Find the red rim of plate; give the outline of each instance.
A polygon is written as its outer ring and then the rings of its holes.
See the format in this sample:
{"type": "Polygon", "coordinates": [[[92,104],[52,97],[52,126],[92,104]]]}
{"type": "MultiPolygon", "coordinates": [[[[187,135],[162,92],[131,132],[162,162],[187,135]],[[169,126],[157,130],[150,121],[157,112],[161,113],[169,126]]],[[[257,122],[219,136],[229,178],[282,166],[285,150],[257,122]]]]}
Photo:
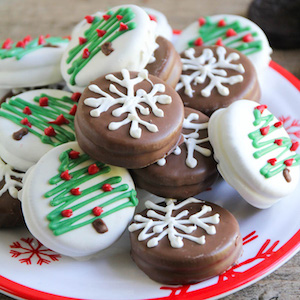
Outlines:
{"type": "MultiPolygon", "coordinates": [[[[295,254],[300,247],[300,228],[297,233],[285,244],[270,257],[270,259],[264,261],[253,267],[237,278],[231,281],[231,284],[220,284],[213,285],[194,291],[188,293],[182,296],[178,296],[182,299],[197,300],[210,298],[215,296],[219,296],[233,290],[238,290],[272,271],[277,266],[279,266],[293,254],[295,254]]],[[[70,300],[74,298],[51,294],[25,286],[4,277],[0,275],[0,290],[12,296],[15,296],[24,299],[33,299],[46,300],[51,299],[56,300],[70,300]]],[[[296,89],[300,91],[300,80],[293,75],[281,66],[273,61],[271,61],[269,65],[270,67],[290,82],[296,89]]],[[[167,297],[153,299],[152,300],[166,299],[167,297]]]]}

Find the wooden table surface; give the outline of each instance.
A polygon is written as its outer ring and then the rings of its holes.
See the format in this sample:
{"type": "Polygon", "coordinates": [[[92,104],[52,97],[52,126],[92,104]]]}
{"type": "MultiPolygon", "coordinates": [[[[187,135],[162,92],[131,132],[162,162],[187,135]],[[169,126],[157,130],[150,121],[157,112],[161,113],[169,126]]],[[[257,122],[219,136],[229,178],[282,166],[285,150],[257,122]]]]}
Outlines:
{"type": "MultiPolygon", "coordinates": [[[[91,14],[96,11],[101,11],[105,10],[109,7],[130,2],[118,0],[16,0],[0,0],[0,41],[9,37],[14,40],[20,39],[29,34],[33,36],[37,36],[41,34],[48,34],[62,36],[69,35],[74,25],[86,15],[91,14]]],[[[130,3],[153,8],[162,11],[167,17],[172,27],[178,29],[182,29],[201,16],[223,13],[228,13],[246,16],[249,0],[212,0],[208,1],[200,0],[186,0],[182,1],[170,0],[131,0],[130,3]]],[[[244,300],[293,300],[300,299],[300,252],[288,262],[270,275],[256,283],[234,294],[223,298],[227,300],[239,299],[244,300]]],[[[271,58],[295,75],[296,77],[300,78],[300,50],[275,50],[271,58]]],[[[12,299],[0,293],[0,300],[12,299]]]]}

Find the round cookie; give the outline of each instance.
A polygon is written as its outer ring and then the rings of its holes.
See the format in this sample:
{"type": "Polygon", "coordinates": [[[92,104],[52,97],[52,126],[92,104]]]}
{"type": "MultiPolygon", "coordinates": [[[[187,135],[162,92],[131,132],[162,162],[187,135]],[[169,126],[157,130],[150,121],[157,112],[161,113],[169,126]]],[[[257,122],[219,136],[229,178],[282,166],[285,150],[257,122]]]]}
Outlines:
{"type": "Polygon", "coordinates": [[[248,12],[249,19],[258,24],[263,29],[267,36],[272,47],[280,49],[289,49],[300,48],[300,38],[299,34],[300,26],[300,20],[299,16],[300,8],[300,0],[266,0],[262,1],[258,0],[254,0],[250,5],[248,12]]]}
{"type": "Polygon", "coordinates": [[[74,123],[74,116],[77,106],[75,94],[59,90],[43,89],[39,89],[23,93],[9,99],[1,105],[0,112],[0,157],[15,169],[21,171],[25,171],[39,160],[41,156],[54,147],[63,143],[75,140],[74,123]]]}
{"type": "Polygon", "coordinates": [[[173,35],[173,31],[165,15],[159,11],[152,8],[146,7],[142,7],[146,12],[149,16],[151,20],[157,22],[156,33],[157,36],[161,36],[165,38],[170,41],[172,41],[173,35]]]}
{"type": "Polygon", "coordinates": [[[208,122],[209,118],[205,115],[193,109],[185,107],[185,118],[183,123],[182,134],[184,138],[184,142],[174,150],[172,154],[145,168],[131,170],[131,173],[137,186],[150,192],[158,196],[167,198],[184,199],[196,195],[211,186],[217,178],[218,174],[215,162],[212,155],[212,149],[209,142],[207,130],[208,122]]]}
{"type": "Polygon", "coordinates": [[[182,102],[178,94],[173,89],[158,78],[148,74],[147,69],[137,73],[124,69],[121,73],[108,74],[93,81],[85,90],[80,99],[75,120],[76,137],[81,148],[93,158],[103,162],[127,168],[140,168],[146,166],[171,153],[181,139],[181,128],[184,117],[184,110],[182,102]]]}
{"type": "Polygon", "coordinates": [[[127,170],[122,168],[110,166],[93,160],[81,150],[76,142],[71,142],[55,148],[44,155],[35,166],[30,169],[26,175],[22,192],[22,207],[26,224],[31,233],[42,243],[47,247],[61,254],[76,258],[87,257],[96,253],[108,247],[118,239],[126,228],[133,216],[137,200],[133,182],[127,170]]]}
{"type": "Polygon", "coordinates": [[[231,213],[218,205],[193,198],[189,198],[181,202],[171,199],[166,199],[165,203],[155,204],[148,200],[145,204],[147,209],[134,217],[134,222],[129,226],[131,245],[131,255],[138,267],[152,279],[163,284],[172,285],[178,285],[191,284],[208,279],[224,272],[237,262],[242,253],[242,240],[237,221],[231,213]]]}
{"type": "Polygon", "coordinates": [[[272,48],[271,50],[268,40],[261,28],[251,21],[241,16],[224,14],[222,15],[217,15],[202,17],[182,31],[175,43],[176,50],[180,53],[189,48],[194,46],[209,45],[223,45],[227,47],[233,48],[241,52],[249,58],[255,67],[259,77],[262,76],[265,70],[268,66],[271,59],[272,48]]]}
{"type": "Polygon", "coordinates": [[[28,87],[42,86],[59,82],[63,79],[60,70],[60,64],[63,53],[69,41],[67,38],[51,37],[47,35],[46,37],[43,36],[33,39],[29,36],[27,36],[22,40],[14,43],[12,40],[8,39],[3,43],[0,52],[0,88],[6,89],[28,87]]]}
{"type": "Polygon", "coordinates": [[[180,56],[175,49],[172,43],[163,37],[159,36],[156,40],[158,47],[155,51],[153,55],[154,55],[154,61],[147,64],[146,68],[149,72],[149,74],[153,75],[161,79],[174,88],[178,82],[182,71],[182,65],[180,56]]]}
{"type": "Polygon", "coordinates": [[[236,50],[221,46],[201,46],[190,48],[182,53],[183,72],[177,85],[176,90],[182,98],[184,105],[200,111],[209,116],[217,109],[229,106],[232,102],[242,99],[250,99],[259,103],[260,97],[260,89],[255,70],[249,59],[244,55],[236,50]]]}
{"type": "Polygon", "coordinates": [[[73,31],[72,37],[70,43],[64,53],[61,64],[61,72],[70,90],[77,92],[82,92],[92,80],[106,74],[113,72],[118,72],[125,68],[132,71],[141,71],[148,63],[156,45],[155,40],[156,36],[155,33],[156,23],[150,20],[150,19],[144,10],[134,5],[128,5],[111,8],[107,13],[99,16],[99,13],[92,16],[86,16],[85,21],[78,24],[73,31]]]}
{"type": "Polygon", "coordinates": [[[215,112],[210,118],[208,128],[209,138],[214,150],[215,158],[218,163],[218,169],[225,181],[235,188],[246,201],[258,208],[268,208],[282,198],[293,192],[297,186],[299,181],[299,173],[300,155],[295,152],[299,146],[299,142],[292,142],[284,128],[282,122],[277,120],[275,116],[268,111],[266,105],[257,105],[255,102],[247,100],[241,100],[234,103],[226,109],[221,109],[215,112]]]}
{"type": "Polygon", "coordinates": [[[18,192],[22,187],[23,185],[21,181],[25,173],[15,171],[10,165],[8,165],[0,159],[0,228],[11,228],[19,226],[24,224],[23,216],[21,208],[21,203],[18,198],[18,192]]]}

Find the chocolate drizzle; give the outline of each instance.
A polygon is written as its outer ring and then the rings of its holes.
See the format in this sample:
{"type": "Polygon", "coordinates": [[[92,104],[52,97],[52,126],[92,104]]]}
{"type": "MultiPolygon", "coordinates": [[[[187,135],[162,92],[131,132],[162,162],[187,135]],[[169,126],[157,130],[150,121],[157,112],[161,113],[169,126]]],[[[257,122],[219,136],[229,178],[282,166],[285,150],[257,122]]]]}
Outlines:
{"type": "Polygon", "coordinates": [[[102,219],[96,219],[92,224],[95,230],[100,234],[102,234],[108,231],[108,229],[105,223],[102,219]]]}
{"type": "Polygon", "coordinates": [[[287,182],[291,182],[292,178],[291,180],[290,170],[287,168],[286,167],[283,171],[283,175],[285,179],[287,182]]]}
{"type": "Polygon", "coordinates": [[[103,53],[103,54],[107,56],[111,54],[114,50],[112,47],[112,43],[111,42],[108,42],[104,43],[102,46],[101,44],[101,49],[103,53]]]}
{"type": "Polygon", "coordinates": [[[24,127],[19,130],[15,132],[14,132],[12,136],[14,140],[21,140],[23,136],[27,135],[29,131],[27,130],[29,129],[24,127]]]}

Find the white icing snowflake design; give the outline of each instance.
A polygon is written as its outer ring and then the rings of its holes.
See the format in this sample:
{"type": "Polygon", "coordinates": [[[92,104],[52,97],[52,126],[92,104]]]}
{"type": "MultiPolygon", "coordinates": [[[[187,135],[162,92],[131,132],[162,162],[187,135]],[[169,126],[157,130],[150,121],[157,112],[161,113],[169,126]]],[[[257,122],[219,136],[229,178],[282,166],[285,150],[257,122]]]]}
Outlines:
{"type": "Polygon", "coordinates": [[[16,199],[18,198],[18,189],[16,188],[22,188],[23,184],[20,182],[12,178],[13,177],[22,179],[24,177],[24,173],[20,173],[13,171],[13,167],[5,163],[0,159],[0,181],[5,180],[5,184],[4,185],[0,190],[0,196],[2,196],[7,190],[11,196],[16,199]]]}
{"type": "Polygon", "coordinates": [[[201,92],[202,97],[208,97],[211,95],[211,91],[216,87],[219,93],[223,96],[229,96],[229,89],[222,84],[225,83],[232,85],[243,81],[243,75],[238,75],[227,77],[227,72],[223,69],[231,69],[243,74],[245,70],[242,64],[234,64],[230,62],[240,59],[239,53],[230,53],[225,59],[226,49],[223,47],[219,46],[216,51],[218,58],[214,57],[213,51],[210,49],[204,49],[202,54],[198,57],[195,57],[195,48],[188,48],[184,53],[187,58],[182,58],[181,60],[183,64],[183,71],[191,70],[195,72],[189,75],[182,74],[179,82],[176,87],[176,91],[178,91],[184,87],[184,93],[190,97],[193,97],[194,89],[193,91],[192,85],[201,84],[205,82],[206,78],[210,78],[210,82],[201,92]]]}
{"type": "MultiPolygon", "coordinates": [[[[199,119],[199,115],[195,113],[191,113],[188,117],[184,119],[183,125],[183,129],[194,129],[194,131],[188,134],[182,134],[184,138],[184,143],[186,144],[187,150],[186,165],[191,168],[195,168],[198,162],[194,157],[194,152],[196,151],[207,157],[211,155],[211,150],[200,146],[200,144],[204,143],[209,141],[209,138],[199,139],[199,130],[208,129],[208,123],[196,124],[191,122],[199,119]]],[[[163,158],[156,162],[160,166],[164,166],[166,163],[166,158],[163,158]]],[[[176,155],[181,155],[181,150],[178,145],[172,153],[176,155]]]]}
{"type": "Polygon", "coordinates": [[[103,96],[98,98],[93,98],[91,97],[84,100],[84,104],[95,108],[89,113],[93,117],[99,117],[101,113],[106,111],[115,104],[121,104],[122,106],[117,108],[112,111],[113,117],[118,117],[125,113],[129,115],[122,121],[116,122],[112,122],[108,125],[109,130],[116,130],[126,124],[131,123],[130,130],[130,135],[134,138],[140,138],[142,131],[138,124],[144,125],[150,132],[157,132],[158,128],[155,124],[142,120],[137,113],[138,110],[141,115],[148,115],[152,112],[156,117],[164,117],[164,111],[157,107],[157,103],[162,104],[169,104],[172,102],[172,98],[166,94],[157,95],[158,92],[162,93],[165,92],[165,85],[161,84],[153,84],[148,78],[148,70],[143,70],[138,74],[136,78],[130,79],[130,73],[126,68],[121,71],[124,80],[117,79],[114,75],[110,74],[105,77],[106,79],[127,89],[127,94],[120,92],[114,84],[110,84],[109,91],[119,96],[118,98],[114,98],[109,94],[101,90],[97,85],[93,84],[87,88],[93,92],[103,96]],[[134,86],[146,79],[152,86],[152,90],[147,94],[145,90],[141,89],[134,91],[134,86]],[[141,103],[147,104],[151,108],[151,112],[148,107],[144,107],[141,103]]]}
{"type": "Polygon", "coordinates": [[[159,241],[166,236],[167,236],[173,248],[182,248],[184,245],[183,238],[190,240],[201,245],[205,244],[205,236],[196,237],[191,235],[189,235],[199,227],[205,230],[208,234],[213,235],[216,233],[216,229],[214,225],[208,225],[206,223],[217,224],[221,221],[218,213],[211,216],[202,218],[203,215],[212,211],[211,207],[203,204],[201,211],[198,212],[192,215],[187,219],[182,218],[188,216],[189,212],[188,210],[184,210],[173,217],[172,216],[173,211],[175,211],[191,203],[202,203],[203,201],[193,198],[189,198],[176,205],[174,199],[166,199],[166,207],[160,206],[150,201],[146,201],[145,206],[149,209],[147,212],[147,217],[139,215],[135,215],[134,220],[141,223],[134,223],[129,226],[129,231],[133,232],[137,230],[143,229],[138,236],[138,241],[143,241],[157,234],[158,235],[148,240],[147,245],[149,248],[157,246],[159,241]],[[176,229],[185,232],[180,234],[176,229]],[[156,211],[164,213],[164,215],[157,213],[156,211]],[[152,232],[150,231],[152,227],[152,232]]]}

